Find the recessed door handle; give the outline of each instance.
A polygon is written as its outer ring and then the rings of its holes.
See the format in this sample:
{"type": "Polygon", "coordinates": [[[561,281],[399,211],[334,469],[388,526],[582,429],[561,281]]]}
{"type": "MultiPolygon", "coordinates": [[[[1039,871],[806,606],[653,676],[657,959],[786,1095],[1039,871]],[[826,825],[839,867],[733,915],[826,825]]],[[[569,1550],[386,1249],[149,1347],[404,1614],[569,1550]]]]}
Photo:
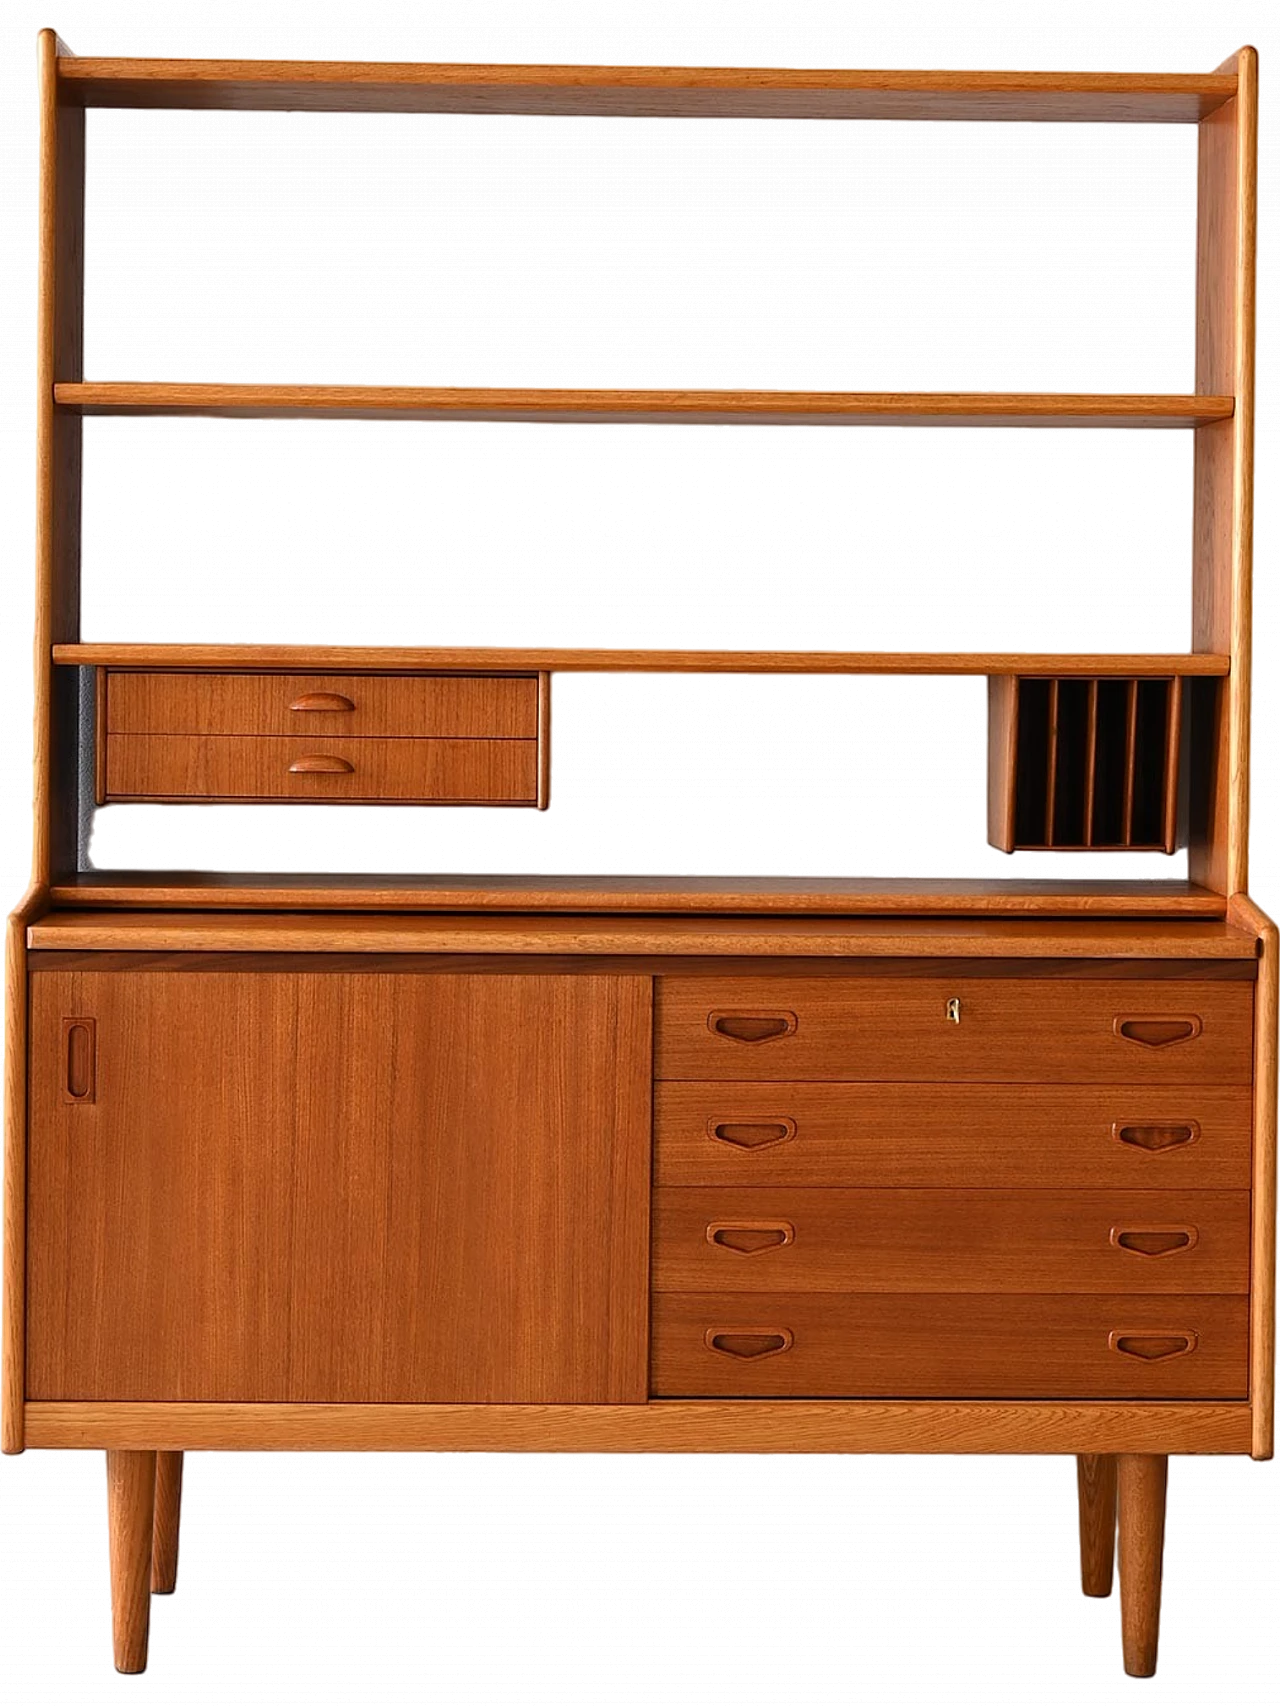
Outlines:
{"type": "Polygon", "coordinates": [[[705,1335],[705,1344],[715,1352],[740,1360],[754,1360],[786,1352],[794,1343],[792,1333],[788,1329],[765,1330],[740,1330],[718,1331],[710,1328],[705,1335]]]}
{"type": "Polygon", "coordinates": [[[708,1026],[716,1035],[738,1042],[752,1044],[763,1043],[795,1032],[797,1028],[797,1016],[790,1011],[760,1012],[739,1012],[717,1011],[708,1015],[708,1026]]]}
{"type": "Polygon", "coordinates": [[[289,710],[296,712],[351,712],[355,710],[354,702],[344,695],[327,692],[315,692],[302,695],[290,703],[289,710]]]}
{"type": "Polygon", "coordinates": [[[1197,1348],[1198,1336],[1193,1332],[1165,1334],[1112,1332],[1108,1339],[1109,1348],[1120,1354],[1145,1362],[1161,1362],[1192,1353],[1197,1348]]]}
{"type": "Polygon", "coordinates": [[[1194,1039],[1203,1028],[1199,1016],[1146,1016],[1116,1017],[1115,1032],[1124,1039],[1148,1048],[1164,1048],[1194,1039]]]}
{"type": "Polygon", "coordinates": [[[740,1256],[752,1256],[791,1244],[795,1238],[795,1227],[788,1222],[743,1221],[739,1222],[714,1222],[708,1225],[706,1235],[708,1242],[740,1256]]]}
{"type": "Polygon", "coordinates": [[[796,1136],[797,1126],[795,1121],[785,1116],[774,1119],[757,1121],[710,1121],[708,1129],[713,1139],[739,1149],[749,1151],[765,1149],[787,1141],[796,1136]]]}
{"type": "Polygon", "coordinates": [[[1189,1121],[1184,1123],[1163,1125],[1113,1124],[1113,1133],[1118,1140],[1128,1146],[1154,1154],[1184,1146],[1195,1141],[1201,1133],[1197,1122],[1189,1121]]]}
{"type": "Polygon", "coordinates": [[[90,1017],[78,1018],[63,1018],[62,1023],[64,1059],[63,1101],[80,1104],[94,1102],[96,1098],[96,1021],[90,1017]]]}
{"type": "Polygon", "coordinates": [[[1119,1248],[1144,1257],[1160,1257],[1191,1249],[1198,1241],[1198,1229],[1193,1226],[1154,1226],[1142,1228],[1112,1227],[1110,1237],[1111,1243],[1119,1248]]]}
{"type": "Polygon", "coordinates": [[[289,767],[290,774],[344,774],[353,773],[355,767],[346,760],[334,755],[307,755],[293,762],[289,767]]]}

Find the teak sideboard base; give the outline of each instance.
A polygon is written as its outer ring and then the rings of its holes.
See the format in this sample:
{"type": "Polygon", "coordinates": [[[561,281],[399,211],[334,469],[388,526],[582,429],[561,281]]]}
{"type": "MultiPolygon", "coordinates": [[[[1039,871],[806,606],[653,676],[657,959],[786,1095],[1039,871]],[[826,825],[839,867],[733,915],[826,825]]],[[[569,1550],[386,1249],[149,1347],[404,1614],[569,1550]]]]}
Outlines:
{"type": "Polygon", "coordinates": [[[146,1664],[149,1597],[176,1582],[182,1455],[190,1449],[1054,1453],[1077,1456],[1083,1589],[1108,1594],[1118,1539],[1125,1669],[1155,1670],[1167,1462],[1171,1453],[1271,1454],[1276,931],[1242,896],[1221,920],[809,920],[453,917],[47,911],[36,894],[11,926],[4,1448],[106,1449],[116,1665],[132,1672],[146,1664]]]}

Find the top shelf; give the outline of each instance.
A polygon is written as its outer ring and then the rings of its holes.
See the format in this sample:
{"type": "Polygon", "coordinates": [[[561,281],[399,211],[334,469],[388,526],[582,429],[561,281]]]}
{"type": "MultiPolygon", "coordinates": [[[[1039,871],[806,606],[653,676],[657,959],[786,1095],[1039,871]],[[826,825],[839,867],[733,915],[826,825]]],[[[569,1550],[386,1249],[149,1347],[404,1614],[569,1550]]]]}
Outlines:
{"type": "Polygon", "coordinates": [[[62,382],[53,387],[58,407],[95,415],[212,415],[266,418],[304,415],[442,420],[727,424],[1124,427],[1199,427],[1231,418],[1235,398],[1221,395],[942,393],[878,393],[731,390],[621,390],[96,382],[62,382]]]}
{"type": "Polygon", "coordinates": [[[590,116],[1140,123],[1196,123],[1236,96],[1236,73],[1219,70],[1205,75],[1105,73],[571,66],[123,59],[60,57],[57,62],[60,97],[65,104],[93,107],[507,114],[590,116]]]}

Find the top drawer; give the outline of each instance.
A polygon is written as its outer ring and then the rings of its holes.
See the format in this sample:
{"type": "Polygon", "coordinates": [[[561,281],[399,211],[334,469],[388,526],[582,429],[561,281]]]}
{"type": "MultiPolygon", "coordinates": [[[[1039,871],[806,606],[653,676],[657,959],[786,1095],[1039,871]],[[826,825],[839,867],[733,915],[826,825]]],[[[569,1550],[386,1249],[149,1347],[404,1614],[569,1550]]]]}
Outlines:
{"type": "Polygon", "coordinates": [[[676,976],[657,980],[656,1073],[662,1079],[749,1081],[801,1080],[1165,1084],[1248,1083],[1252,1073],[1252,984],[1221,982],[1004,978],[709,978],[676,976]]]}
{"type": "Polygon", "coordinates": [[[535,739],[538,735],[538,677],[141,672],[107,671],[105,717],[106,731],[115,734],[234,736],[329,735],[400,737],[535,739]]]}

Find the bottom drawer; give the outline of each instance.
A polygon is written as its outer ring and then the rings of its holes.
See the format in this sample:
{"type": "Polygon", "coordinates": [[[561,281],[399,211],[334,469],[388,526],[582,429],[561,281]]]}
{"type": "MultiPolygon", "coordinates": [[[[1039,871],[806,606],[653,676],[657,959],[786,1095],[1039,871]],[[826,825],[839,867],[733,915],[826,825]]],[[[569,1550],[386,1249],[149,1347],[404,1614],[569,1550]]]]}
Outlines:
{"type": "Polygon", "coordinates": [[[538,791],[538,743],[533,740],[497,739],[344,738],[330,735],[232,736],[110,734],[106,746],[105,800],[398,801],[416,803],[535,805],[538,791]]]}
{"type": "Polygon", "coordinates": [[[656,1294],[653,1300],[652,1394],[663,1397],[703,1396],[1017,1398],[1243,1398],[1247,1396],[1248,1299],[1216,1296],[871,1295],[865,1294],[656,1294]]]}

